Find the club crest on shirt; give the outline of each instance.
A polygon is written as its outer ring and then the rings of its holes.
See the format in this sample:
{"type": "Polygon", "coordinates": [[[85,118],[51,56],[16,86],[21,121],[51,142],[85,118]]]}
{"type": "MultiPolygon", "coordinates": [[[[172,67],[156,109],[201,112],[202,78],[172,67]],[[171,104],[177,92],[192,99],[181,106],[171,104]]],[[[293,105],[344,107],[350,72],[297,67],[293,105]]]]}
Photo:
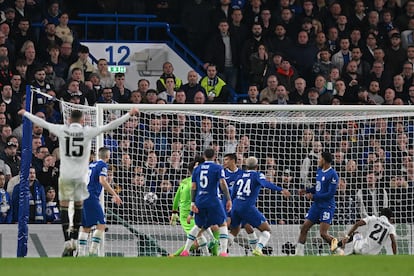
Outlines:
{"type": "Polygon", "coordinates": [[[322,179],[322,181],[325,181],[325,176],[323,176],[322,179]]]}

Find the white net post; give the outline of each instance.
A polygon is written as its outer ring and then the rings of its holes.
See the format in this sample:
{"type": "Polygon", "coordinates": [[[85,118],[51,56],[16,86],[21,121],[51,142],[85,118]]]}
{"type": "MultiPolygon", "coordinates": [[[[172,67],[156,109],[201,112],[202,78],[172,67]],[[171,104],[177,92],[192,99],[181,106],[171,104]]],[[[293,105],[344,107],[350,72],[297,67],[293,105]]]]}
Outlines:
{"type": "MultiPolygon", "coordinates": [[[[292,245],[296,244],[301,224],[311,203],[298,195],[298,189],[314,185],[318,154],[323,151],[330,151],[334,157],[333,167],[338,171],[340,178],[337,194],[337,208],[330,233],[336,237],[342,237],[356,220],[368,214],[378,214],[380,207],[390,207],[394,211],[397,230],[399,253],[412,254],[413,242],[412,225],[413,217],[414,149],[413,144],[414,136],[413,109],[408,106],[342,106],[206,105],[137,105],[141,113],[138,120],[132,119],[112,133],[103,135],[97,140],[113,148],[112,164],[114,177],[112,183],[119,192],[125,204],[116,208],[106,201],[109,224],[105,247],[106,254],[119,256],[164,255],[172,253],[184,243],[185,235],[180,226],[170,226],[168,222],[171,213],[172,199],[181,179],[186,177],[185,164],[206,147],[212,146],[220,153],[216,162],[221,162],[225,153],[236,152],[241,166],[244,158],[252,155],[258,157],[261,171],[273,182],[292,191],[292,196],[288,201],[278,194],[265,189],[260,194],[257,205],[271,224],[272,235],[267,248],[270,255],[285,255],[293,253],[292,245]]],[[[325,255],[330,251],[319,235],[319,226],[315,225],[309,233],[305,249],[307,255],[325,255]]],[[[132,104],[118,105],[97,105],[98,120],[101,125],[117,112],[130,110],[132,104]]],[[[245,255],[246,234],[242,231],[241,236],[230,250],[231,255],[245,255]]],[[[390,246],[386,245],[382,253],[390,253],[390,246]]]]}

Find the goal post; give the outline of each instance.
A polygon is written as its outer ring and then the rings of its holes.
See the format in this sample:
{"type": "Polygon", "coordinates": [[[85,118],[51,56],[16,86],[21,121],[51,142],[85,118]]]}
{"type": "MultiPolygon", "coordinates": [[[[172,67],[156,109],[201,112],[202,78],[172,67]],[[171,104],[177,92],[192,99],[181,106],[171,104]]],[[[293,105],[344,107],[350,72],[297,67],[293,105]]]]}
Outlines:
{"type": "MultiPolygon", "coordinates": [[[[243,160],[249,156],[256,156],[259,161],[259,168],[269,180],[290,190],[293,194],[288,200],[267,189],[262,189],[257,205],[271,224],[272,235],[268,245],[270,254],[275,255],[291,254],[291,247],[296,244],[301,224],[311,203],[298,195],[298,189],[313,185],[319,152],[328,151],[334,156],[333,166],[338,172],[340,179],[336,196],[337,208],[330,233],[339,238],[345,236],[346,232],[357,219],[372,214],[378,214],[381,207],[389,207],[393,209],[397,228],[399,253],[412,254],[413,247],[414,123],[414,109],[410,106],[320,106],[298,105],[167,105],[97,104],[97,121],[100,126],[134,106],[140,109],[140,116],[129,121],[113,132],[100,135],[95,143],[97,147],[105,145],[112,149],[111,166],[111,184],[119,193],[124,203],[121,207],[115,207],[107,196],[105,203],[108,214],[108,230],[105,241],[105,254],[128,256],[147,255],[145,247],[139,245],[150,241],[157,249],[152,252],[172,253],[185,243],[185,235],[180,225],[170,226],[169,221],[174,195],[181,180],[188,176],[185,165],[207,147],[213,147],[218,153],[217,162],[222,163],[224,153],[237,153],[239,167],[243,165],[243,160]]],[[[319,228],[316,224],[309,233],[305,249],[307,254],[328,254],[329,250],[319,235],[319,228]]],[[[242,231],[238,240],[230,249],[231,255],[246,255],[246,234],[242,231]]],[[[391,249],[388,244],[382,252],[390,254],[391,249]]]]}

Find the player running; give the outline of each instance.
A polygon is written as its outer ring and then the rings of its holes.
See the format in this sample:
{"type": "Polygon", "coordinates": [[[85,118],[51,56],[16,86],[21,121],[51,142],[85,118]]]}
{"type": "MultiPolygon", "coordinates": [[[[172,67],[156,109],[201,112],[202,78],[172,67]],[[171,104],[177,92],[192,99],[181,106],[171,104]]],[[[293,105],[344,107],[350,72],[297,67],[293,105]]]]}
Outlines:
{"type": "Polygon", "coordinates": [[[316,175],[316,185],[310,188],[299,190],[300,195],[305,195],[308,200],[313,200],[313,203],[305,217],[305,220],[302,226],[296,248],[296,256],[304,256],[304,247],[309,229],[316,223],[320,223],[320,235],[326,242],[330,243],[332,252],[337,249],[338,240],[329,234],[327,234],[333,219],[336,206],[335,199],[335,195],[339,178],[337,172],[331,167],[332,155],[328,152],[322,152],[318,162],[318,169],[316,175]]]}
{"type": "Polygon", "coordinates": [[[83,202],[82,225],[82,229],[79,234],[79,241],[78,256],[86,256],[86,249],[88,242],[88,237],[92,227],[96,225],[96,229],[93,233],[89,250],[89,256],[97,256],[97,251],[104,234],[106,222],[105,217],[99,198],[103,188],[112,195],[112,200],[115,204],[119,205],[123,202],[118,195],[110,185],[107,180],[108,162],[110,158],[110,150],[105,147],[99,148],[98,155],[99,159],[89,165],[89,173],[90,177],[87,187],[90,196],[83,202]]]}
{"type": "Polygon", "coordinates": [[[239,233],[241,227],[241,223],[245,222],[261,231],[258,241],[255,248],[252,253],[257,256],[263,256],[262,249],[267,243],[270,237],[270,226],[263,214],[256,208],[256,203],[260,190],[262,186],[282,193],[286,197],[290,197],[290,192],[268,181],[263,173],[257,171],[258,161],[256,157],[250,157],[246,159],[246,171],[243,172],[242,176],[238,179],[233,187],[232,195],[233,201],[233,208],[231,212],[231,229],[229,239],[233,240],[235,236],[239,233]]]}

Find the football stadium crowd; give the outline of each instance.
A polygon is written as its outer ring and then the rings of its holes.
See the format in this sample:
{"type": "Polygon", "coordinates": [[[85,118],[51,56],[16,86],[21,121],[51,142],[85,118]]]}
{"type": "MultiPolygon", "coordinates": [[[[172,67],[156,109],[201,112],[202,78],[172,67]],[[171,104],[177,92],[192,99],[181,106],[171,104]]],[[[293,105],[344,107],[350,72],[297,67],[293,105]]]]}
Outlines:
{"type": "MultiPolygon", "coordinates": [[[[67,102],[92,106],[101,103],[188,104],[233,103],[235,98],[240,104],[409,105],[414,103],[413,69],[414,65],[414,1],[377,0],[367,1],[311,1],[267,0],[233,1],[229,0],[105,1],[87,1],[81,6],[77,1],[31,0],[0,0],[0,163],[1,223],[14,223],[17,219],[22,133],[22,119],[16,112],[25,105],[25,88],[28,83],[43,92],[67,102]],[[162,68],[163,73],[155,84],[137,76],[136,87],[125,87],[125,75],[121,73],[111,74],[108,70],[108,61],[102,57],[95,65],[88,60],[89,48],[79,43],[83,39],[82,28],[69,25],[79,12],[156,14],[157,20],[174,24],[184,42],[204,63],[205,75],[200,78],[196,71],[189,71],[187,81],[174,76],[174,64],[166,60],[162,68]]],[[[237,153],[239,167],[248,156],[257,156],[267,179],[292,190],[293,198],[288,201],[271,192],[263,191],[258,205],[272,224],[300,224],[310,204],[293,191],[310,184],[316,170],[318,153],[328,149],[334,156],[334,166],[341,176],[337,196],[338,211],[333,223],[350,225],[358,218],[373,214],[378,215],[380,206],[394,208],[398,222],[413,222],[414,153],[413,144],[414,127],[411,118],[381,118],[364,121],[350,121],[343,124],[260,124],[233,122],[206,117],[178,115],[150,115],[143,112],[139,118],[132,118],[117,130],[105,135],[105,143],[112,151],[110,178],[125,203],[122,207],[112,207],[114,212],[136,223],[168,223],[174,193],[181,180],[187,176],[186,164],[209,147],[216,148],[219,163],[225,153],[237,153]]],[[[56,136],[34,124],[32,132],[32,167],[28,176],[32,193],[30,223],[59,223],[59,212],[57,206],[59,167],[58,142],[56,136]]],[[[53,123],[62,123],[62,114],[58,103],[35,93],[32,100],[33,114],[53,123]]],[[[154,33],[154,39],[162,39],[163,33],[154,33]]],[[[107,39],[105,30],[100,38],[91,36],[95,39],[107,39]]],[[[130,32],[120,33],[126,40],[130,32]]],[[[107,114],[109,120],[118,113],[107,114]]]]}

